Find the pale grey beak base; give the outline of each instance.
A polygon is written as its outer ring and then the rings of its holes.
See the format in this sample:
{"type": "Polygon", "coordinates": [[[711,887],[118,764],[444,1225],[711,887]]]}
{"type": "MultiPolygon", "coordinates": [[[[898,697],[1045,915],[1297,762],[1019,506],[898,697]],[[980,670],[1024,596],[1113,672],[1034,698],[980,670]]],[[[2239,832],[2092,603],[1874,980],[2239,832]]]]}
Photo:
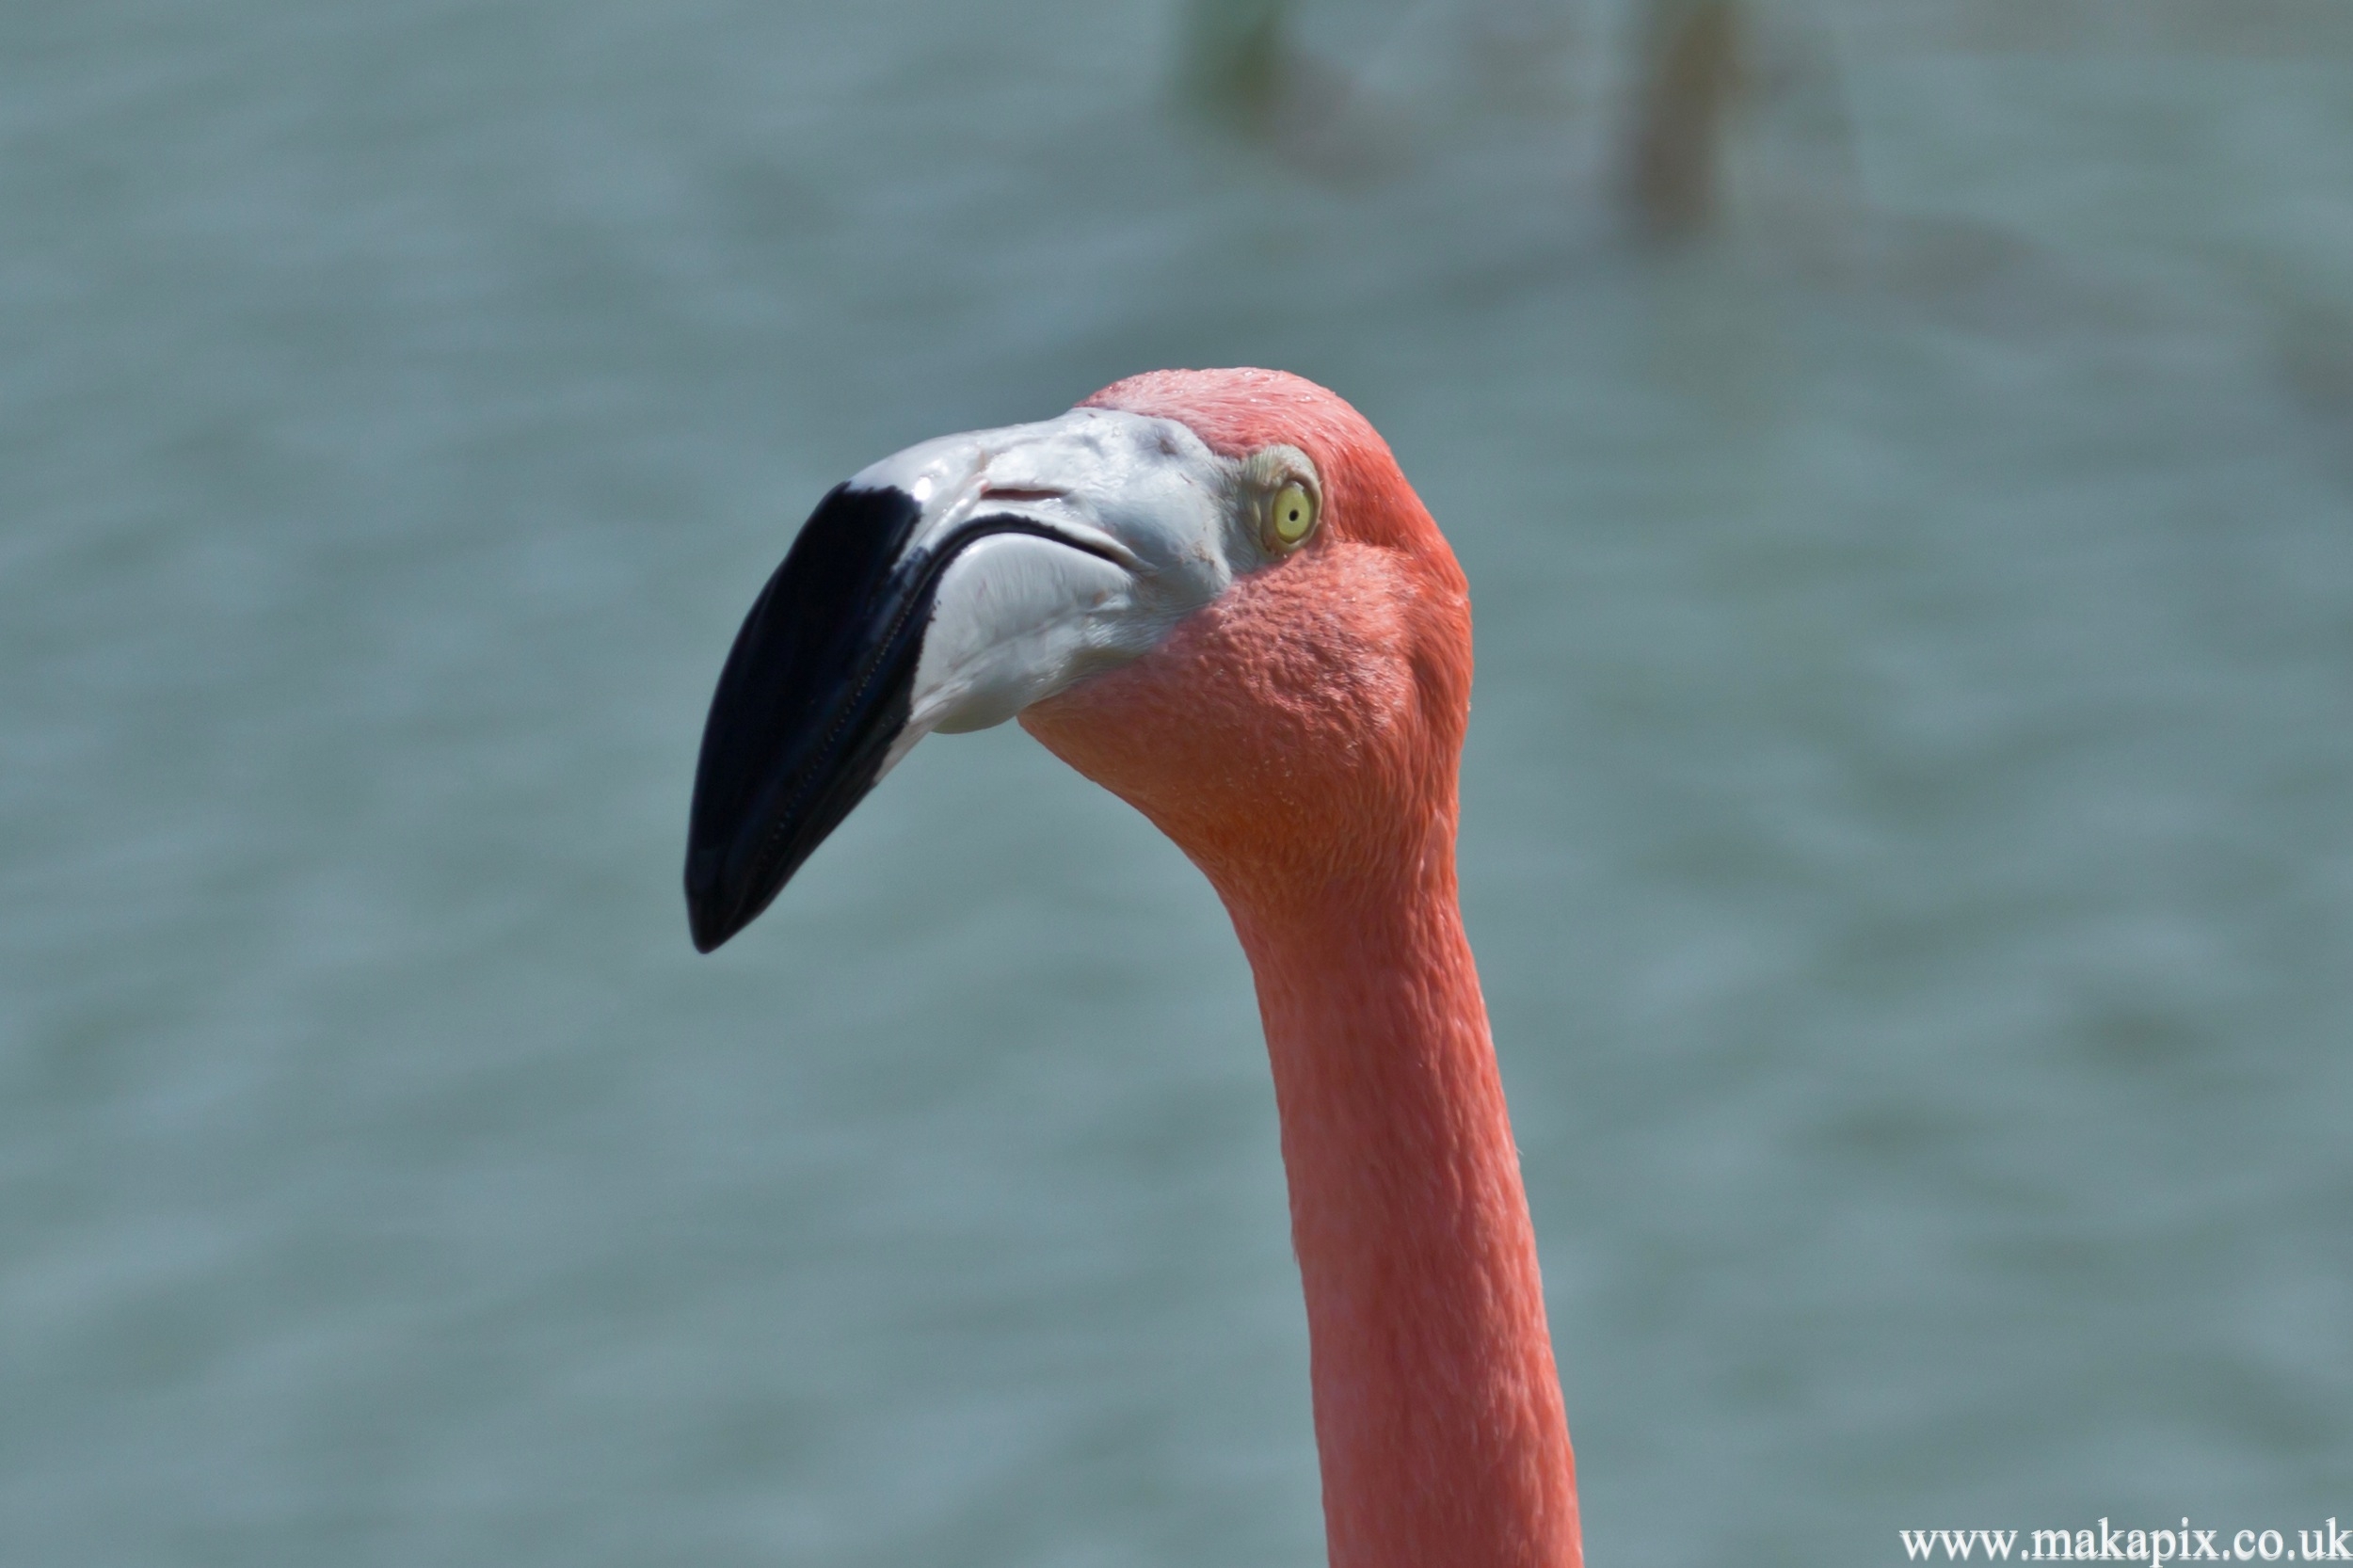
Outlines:
{"type": "Polygon", "coordinates": [[[828,496],[807,523],[737,637],[707,720],[691,821],[685,888],[696,946],[710,952],[757,916],[835,825],[926,733],[986,728],[1088,676],[1144,655],[1181,620],[1268,558],[1240,502],[1242,465],[1214,454],[1180,423],[1111,410],[1079,409],[1050,421],[931,440],[872,466],[828,496]]]}
{"type": "Polygon", "coordinates": [[[1235,522],[1239,465],[1215,454],[1179,423],[1110,410],[1079,409],[1055,420],[929,441],[872,466],[851,482],[902,488],[926,506],[918,539],[953,535],[966,518],[1012,514],[1038,525],[1035,534],[993,536],[962,551],[942,580],[919,664],[906,730],[893,747],[892,763],[933,729],[953,733],[992,727],[1080,680],[1149,652],[1187,615],[1218,597],[1237,574],[1261,565],[1255,532],[1235,522]]]}

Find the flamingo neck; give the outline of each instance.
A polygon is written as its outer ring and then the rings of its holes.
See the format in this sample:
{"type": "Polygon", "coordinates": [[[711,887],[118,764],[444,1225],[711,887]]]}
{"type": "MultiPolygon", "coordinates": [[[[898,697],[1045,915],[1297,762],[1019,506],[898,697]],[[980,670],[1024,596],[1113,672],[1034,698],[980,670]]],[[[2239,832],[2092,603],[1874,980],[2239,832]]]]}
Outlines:
{"type": "Polygon", "coordinates": [[[1311,1376],[1332,1568],[1578,1568],[1581,1559],[1573,1460],[1546,1322],[1534,1238],[1480,986],[1456,900],[1450,812],[1417,852],[1396,856],[1397,865],[1313,887],[1221,887],[1253,968],[1272,1063],[1311,1344],[1311,1376]]]}

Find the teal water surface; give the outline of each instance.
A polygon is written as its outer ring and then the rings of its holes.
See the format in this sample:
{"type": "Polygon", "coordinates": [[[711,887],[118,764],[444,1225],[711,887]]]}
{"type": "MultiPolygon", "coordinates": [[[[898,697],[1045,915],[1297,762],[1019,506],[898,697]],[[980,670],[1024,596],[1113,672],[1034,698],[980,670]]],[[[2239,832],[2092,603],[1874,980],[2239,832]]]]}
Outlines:
{"type": "Polygon", "coordinates": [[[1455,543],[1472,580],[1481,658],[1465,779],[1464,886],[1536,1214],[1595,1563],[1895,1562],[1899,1528],[2174,1523],[2288,1531],[2353,1503],[2353,51],[2173,33],[2012,47],[1955,24],[1765,10],[1715,236],[1668,251],[1631,244],[1607,217],[1627,18],[1504,4],[1305,9],[1302,44],[1360,79],[1362,167],[1204,127],[1173,103],[1175,14],[1144,6],[97,3],[0,14],[0,1553],[6,1564],[1259,1564],[1321,1560],[1304,1327],[1249,977],[1212,895],[1167,843],[1010,728],[920,747],[746,936],[710,960],[690,951],[677,879],[701,711],[740,616],[825,487],[918,438],[1051,414],[1114,376],[1160,364],[1273,363],[1325,380],[1376,421],[1455,543]]]}

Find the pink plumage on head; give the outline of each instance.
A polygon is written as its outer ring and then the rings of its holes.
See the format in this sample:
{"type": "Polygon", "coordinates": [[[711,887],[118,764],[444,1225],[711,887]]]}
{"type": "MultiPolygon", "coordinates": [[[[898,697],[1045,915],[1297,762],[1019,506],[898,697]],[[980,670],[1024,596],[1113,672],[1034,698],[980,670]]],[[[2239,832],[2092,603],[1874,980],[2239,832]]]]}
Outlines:
{"type": "Polygon", "coordinates": [[[1386,442],[1365,416],[1329,389],[1291,373],[1249,367],[1197,370],[1160,370],[1130,376],[1102,389],[1079,405],[1176,420],[1191,428],[1213,452],[1238,457],[1274,443],[1297,446],[1315,461],[1326,493],[1325,526],[1340,536],[1368,542],[1427,551],[1433,543],[1453,564],[1433,522],[1405,481],[1386,442]]]}

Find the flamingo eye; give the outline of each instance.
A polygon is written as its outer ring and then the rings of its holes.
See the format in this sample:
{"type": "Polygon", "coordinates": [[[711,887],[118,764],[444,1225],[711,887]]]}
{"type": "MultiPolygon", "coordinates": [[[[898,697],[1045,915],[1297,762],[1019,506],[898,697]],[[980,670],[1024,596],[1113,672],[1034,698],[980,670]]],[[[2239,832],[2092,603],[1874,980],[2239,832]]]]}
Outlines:
{"type": "Polygon", "coordinates": [[[1283,486],[1273,496],[1267,514],[1267,542],[1272,549],[1281,552],[1295,550],[1312,534],[1318,519],[1317,498],[1305,487],[1295,482],[1283,486]]]}
{"type": "Polygon", "coordinates": [[[1313,536],[1321,518],[1321,486],[1313,461],[1296,447],[1278,444],[1258,449],[1245,459],[1239,476],[1244,498],[1245,518],[1255,512],[1260,545],[1269,556],[1279,559],[1300,549],[1313,536]]]}

